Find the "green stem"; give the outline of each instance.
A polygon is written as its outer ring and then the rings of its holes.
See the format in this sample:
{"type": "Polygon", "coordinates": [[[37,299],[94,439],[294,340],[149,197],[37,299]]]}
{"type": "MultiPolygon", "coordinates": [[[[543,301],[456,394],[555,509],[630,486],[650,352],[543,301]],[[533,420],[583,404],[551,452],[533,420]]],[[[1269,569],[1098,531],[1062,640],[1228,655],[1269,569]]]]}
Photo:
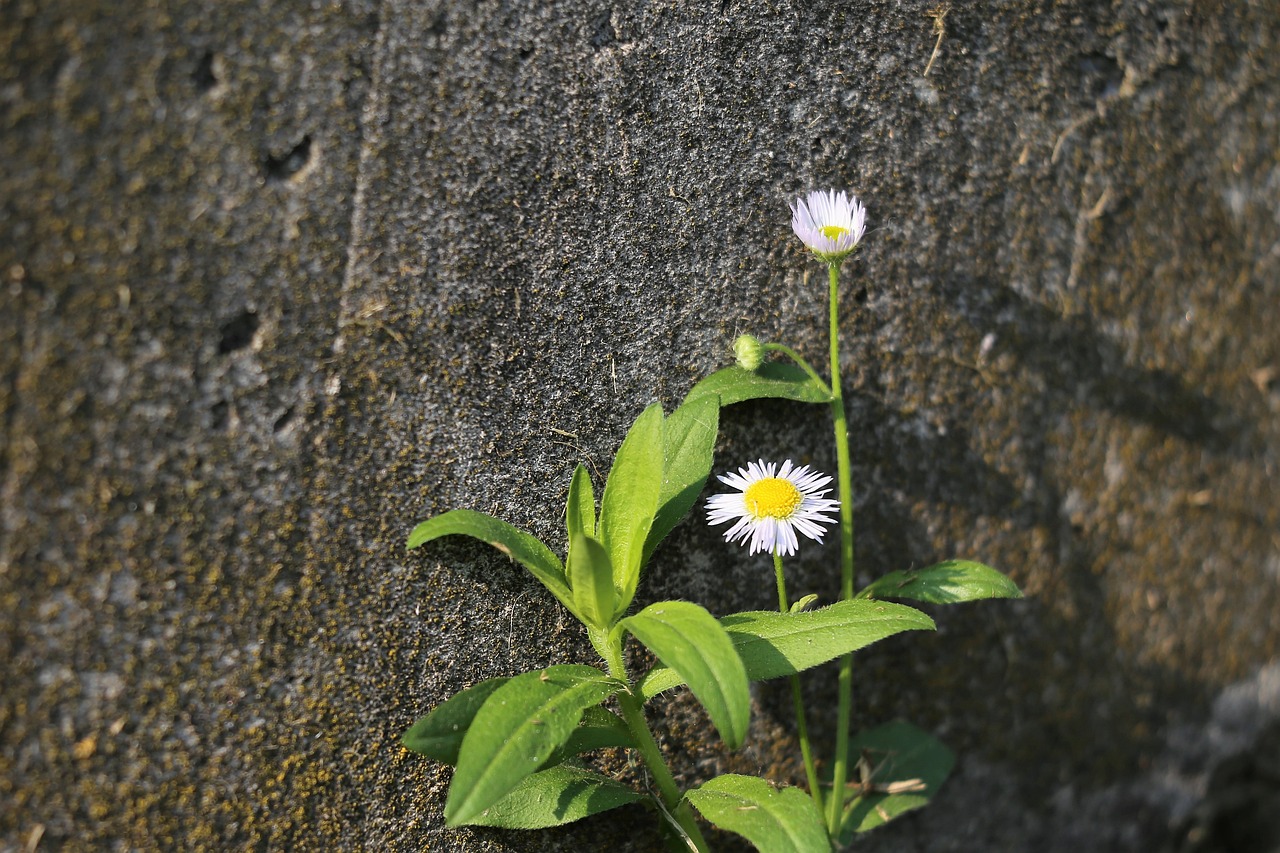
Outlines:
{"type": "Polygon", "coordinates": [[[782,344],[774,343],[762,344],[764,350],[781,352],[788,357],[806,372],[810,378],[829,394],[831,393],[830,387],[804,358],[792,349],[782,344]]]}
{"type": "MultiPolygon", "coordinates": [[[[822,797],[808,733],[799,674],[793,674],[790,678],[792,696],[797,725],[797,731],[811,797],[814,801],[820,813],[824,810],[822,797]]],[[[780,613],[789,613],[789,605],[787,596],[781,555],[775,551],[774,560],[780,613]]]]}
{"type": "MultiPolygon", "coordinates": [[[[842,562],[841,600],[853,599],[854,565],[854,528],[850,454],[848,441],[847,420],[840,375],[839,350],[839,266],[833,263],[829,265],[829,340],[831,368],[832,411],[838,468],[838,486],[841,522],[840,526],[842,562]]],[[[853,681],[852,674],[853,660],[852,653],[841,658],[838,680],[838,706],[835,756],[833,764],[832,789],[828,805],[828,830],[833,839],[839,835],[848,765],[847,760],[853,681]]]]}
{"type": "Polygon", "coordinates": [[[687,836],[690,842],[699,853],[710,853],[710,849],[697,824],[690,805],[686,802],[665,762],[648,726],[642,703],[634,693],[622,660],[621,643],[610,637],[606,645],[608,653],[605,658],[611,676],[622,681],[627,686],[617,696],[623,716],[638,751],[659,791],[663,805],[687,836]]]}

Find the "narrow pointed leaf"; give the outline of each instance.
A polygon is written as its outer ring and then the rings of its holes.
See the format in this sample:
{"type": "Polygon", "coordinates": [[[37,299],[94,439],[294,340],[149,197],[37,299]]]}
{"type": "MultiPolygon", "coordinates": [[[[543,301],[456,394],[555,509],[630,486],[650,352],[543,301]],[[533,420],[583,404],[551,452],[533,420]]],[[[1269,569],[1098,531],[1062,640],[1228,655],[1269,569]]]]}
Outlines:
{"type": "Polygon", "coordinates": [[[642,799],[642,795],[615,780],[580,768],[558,765],[526,777],[509,793],[472,820],[470,824],[515,829],[538,829],[562,825],[642,799]]]}
{"type": "Polygon", "coordinates": [[[621,687],[619,683],[592,667],[577,665],[558,665],[516,676],[493,692],[475,716],[463,740],[444,811],[448,826],[468,825],[540,767],[573,733],[586,708],[598,704],[621,687]]]}
{"type": "MultiPolygon", "coordinates": [[[[888,602],[856,600],[839,602],[816,610],[785,614],[769,611],[732,614],[719,620],[732,641],[752,682],[791,675],[824,663],[898,633],[909,630],[934,630],[935,624],[929,616],[908,606],[888,602]]],[[[662,692],[683,683],[681,676],[671,668],[659,666],[650,671],[640,682],[639,688],[645,701],[662,692]]]]}
{"type": "Polygon", "coordinates": [[[574,600],[579,612],[590,625],[606,630],[611,625],[616,599],[609,554],[599,542],[586,534],[579,534],[570,539],[569,570],[574,600]]]}
{"type": "Polygon", "coordinates": [[[670,601],[653,604],[619,623],[647,647],[688,686],[707,711],[720,736],[731,749],[736,749],[745,737],[750,714],[750,702],[747,676],[733,642],[717,620],[702,607],[688,602],[670,601]]]}
{"type": "Polygon", "coordinates": [[[615,458],[603,493],[599,525],[600,539],[609,553],[613,566],[615,587],[619,592],[623,608],[629,603],[637,585],[645,541],[657,510],[662,483],[663,458],[662,441],[664,419],[661,406],[655,402],[640,415],[630,429],[615,458]]]}
{"type": "Polygon", "coordinates": [[[414,723],[402,737],[402,743],[409,750],[448,764],[456,764],[462,741],[476,714],[494,691],[509,680],[508,678],[492,678],[478,683],[453,696],[414,723]]]}
{"type": "Polygon", "coordinates": [[[717,395],[705,395],[681,405],[665,420],[663,434],[663,476],[658,509],[644,547],[643,563],[647,563],[657,546],[685,516],[694,505],[711,471],[718,428],[720,403],[717,395]]]}
{"type": "Polygon", "coordinates": [[[578,464],[572,477],[566,508],[566,520],[568,536],[570,540],[576,535],[596,536],[596,518],[594,492],[588,471],[582,464],[578,464]]]}
{"type": "Polygon", "coordinates": [[[743,836],[764,853],[818,853],[832,849],[818,808],[808,794],[796,787],[776,788],[758,777],[731,774],[717,777],[686,794],[687,798],[703,817],[719,827],[743,836]]]}
{"type": "Polygon", "coordinates": [[[600,706],[593,706],[585,709],[579,724],[564,744],[553,753],[542,766],[547,767],[577,755],[605,748],[634,748],[634,742],[624,721],[615,714],[600,706]]]}
{"type": "Polygon", "coordinates": [[[829,403],[832,399],[830,393],[796,365],[782,362],[766,362],[755,371],[749,371],[739,366],[732,366],[716,372],[696,384],[686,397],[687,402],[702,396],[718,395],[722,407],[748,400],[763,398],[779,398],[811,403],[829,403]]]}
{"type": "Polygon", "coordinates": [[[858,593],[858,598],[900,598],[932,603],[955,603],[994,598],[1022,598],[1022,593],[1009,577],[977,561],[952,560],[917,570],[897,571],[884,575],[858,593]]]}
{"type": "Polygon", "coordinates": [[[840,837],[842,845],[851,843],[854,835],[877,827],[905,813],[926,805],[953,770],[955,759],[954,753],[930,734],[907,722],[895,721],[858,734],[849,743],[849,763],[853,777],[846,795],[852,797],[843,814],[840,837]]]}
{"type": "Polygon", "coordinates": [[[483,541],[520,563],[568,608],[576,614],[562,564],[557,556],[543,543],[535,537],[516,528],[506,522],[481,512],[460,509],[450,511],[418,524],[410,534],[406,547],[413,549],[435,539],[448,535],[466,535],[483,541]]]}

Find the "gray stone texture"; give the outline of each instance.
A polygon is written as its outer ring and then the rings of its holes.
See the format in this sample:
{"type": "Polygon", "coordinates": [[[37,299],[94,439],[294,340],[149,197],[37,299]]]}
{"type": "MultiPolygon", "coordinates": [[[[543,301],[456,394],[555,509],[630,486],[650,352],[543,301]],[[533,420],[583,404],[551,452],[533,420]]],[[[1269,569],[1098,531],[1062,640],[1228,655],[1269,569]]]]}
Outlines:
{"type": "MultiPolygon", "coordinates": [[[[419,714],[478,679],[592,657],[580,629],[527,574],[483,545],[452,539],[408,555],[402,544],[412,523],[455,506],[491,511],[563,548],[561,508],[575,462],[604,471],[629,422],[654,398],[673,408],[696,379],[727,363],[737,332],[788,342],[821,365],[825,351],[825,276],[789,233],[787,201],[811,187],[849,187],[868,202],[873,231],[845,273],[841,317],[856,478],[860,578],[953,556],[980,558],[1012,574],[1027,600],[933,609],[939,634],[898,637],[858,656],[857,720],[864,726],[902,716],[936,732],[960,753],[958,772],[930,809],[866,837],[866,850],[1155,850],[1204,841],[1214,765],[1252,743],[1274,718],[1280,606],[1280,2],[1013,0],[967,3],[746,0],[703,2],[5,0],[0,6],[0,405],[4,452],[0,466],[0,849],[654,851],[662,840],[639,807],[543,834],[444,829],[440,814],[449,771],[400,749],[397,737],[419,714]],[[1229,738],[1213,736],[1242,694],[1258,697],[1229,738]]],[[[798,783],[787,691],[772,683],[758,688],[751,743],[728,755],[686,697],[657,704],[652,719],[685,781],[732,769],[798,783]]],[[[682,526],[655,558],[639,598],[691,598],[717,613],[771,606],[771,571],[695,521],[682,526]]],[[[788,457],[834,469],[824,409],[755,403],[726,410],[717,467],[788,457]]],[[[835,596],[838,556],[830,539],[790,565],[792,591],[835,596]]],[[[834,672],[820,669],[806,688],[823,748],[834,724],[834,672]]]]}

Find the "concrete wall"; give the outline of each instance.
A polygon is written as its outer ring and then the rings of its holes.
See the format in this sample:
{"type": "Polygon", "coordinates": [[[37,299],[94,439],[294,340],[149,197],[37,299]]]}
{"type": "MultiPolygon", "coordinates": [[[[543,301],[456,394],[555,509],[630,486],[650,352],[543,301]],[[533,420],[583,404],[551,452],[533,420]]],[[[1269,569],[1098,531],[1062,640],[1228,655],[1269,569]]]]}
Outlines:
{"type": "MultiPolygon", "coordinates": [[[[489,510],[563,547],[559,512],[576,461],[605,468],[627,425],[652,398],[673,407],[697,378],[727,363],[738,331],[788,342],[820,363],[825,343],[825,281],[788,231],[787,200],[811,187],[848,187],[868,203],[873,231],[845,276],[842,327],[856,471],[860,577],[958,555],[982,559],[1012,574],[1029,598],[936,611],[940,633],[891,641],[859,656],[857,717],[865,725],[903,716],[937,732],[962,755],[958,773],[931,809],[868,838],[868,850],[1152,850],[1181,838],[1217,757],[1248,746],[1280,709],[1271,663],[1280,651],[1280,505],[1275,484],[1280,443],[1280,52],[1277,2],[955,2],[945,16],[929,2],[414,2],[9,0],[0,11],[0,402],[4,447],[0,470],[0,847],[52,849],[654,850],[660,840],[639,808],[542,835],[444,830],[440,812],[449,772],[398,747],[398,734],[436,702],[482,678],[591,657],[577,625],[519,568],[482,546],[455,540],[405,554],[411,523],[454,506],[489,510]]],[[[771,606],[771,571],[691,520],[658,553],[640,598],[688,597],[719,613],[771,606]]],[[[748,749],[726,755],[690,702],[676,697],[654,712],[675,764],[689,780],[733,768],[797,782],[786,691],[762,685],[748,749]]],[[[826,411],[760,403],[726,410],[717,467],[788,456],[833,470],[826,411]]],[[[838,555],[832,543],[793,563],[792,589],[835,596],[838,555]]],[[[831,732],[834,673],[809,685],[816,730],[831,732]]]]}

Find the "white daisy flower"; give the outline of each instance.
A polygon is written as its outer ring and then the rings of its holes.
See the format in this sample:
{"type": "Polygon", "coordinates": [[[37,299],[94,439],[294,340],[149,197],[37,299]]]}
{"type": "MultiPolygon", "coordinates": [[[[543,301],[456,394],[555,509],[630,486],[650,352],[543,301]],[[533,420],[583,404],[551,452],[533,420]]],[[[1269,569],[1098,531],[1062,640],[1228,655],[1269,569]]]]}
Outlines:
{"type": "Polygon", "coordinates": [[[865,231],[866,223],[866,210],[855,196],[851,197],[845,191],[811,191],[807,197],[799,198],[791,206],[793,231],[822,262],[833,263],[842,260],[856,249],[865,231]]]}
{"type": "Polygon", "coordinates": [[[825,532],[821,524],[834,524],[836,520],[823,514],[837,509],[840,502],[822,497],[830,491],[827,487],[832,478],[803,466],[794,469],[789,459],[780,466],[760,460],[729,474],[718,477],[722,482],[739,491],[711,496],[707,502],[708,524],[715,525],[730,521],[736,522],[724,535],[726,541],[744,543],[750,540],[750,554],[764,552],[790,556],[798,550],[797,531],[820,543],[825,532]]]}

